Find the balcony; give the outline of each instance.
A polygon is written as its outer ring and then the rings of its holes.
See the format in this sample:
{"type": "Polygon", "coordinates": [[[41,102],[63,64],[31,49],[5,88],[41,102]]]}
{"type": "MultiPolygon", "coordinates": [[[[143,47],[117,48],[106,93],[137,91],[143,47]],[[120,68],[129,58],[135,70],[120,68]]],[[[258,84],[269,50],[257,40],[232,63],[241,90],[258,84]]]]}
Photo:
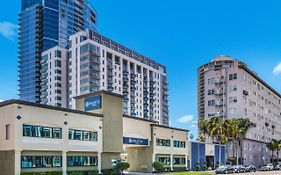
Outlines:
{"type": "Polygon", "coordinates": [[[223,95],[224,93],[224,91],[222,90],[216,90],[215,93],[215,95],[223,95]]]}
{"type": "Polygon", "coordinates": [[[155,84],[157,82],[155,81],[150,81],[150,84],[151,86],[155,84]]]}
{"type": "Polygon", "coordinates": [[[217,112],[216,115],[218,117],[224,117],[225,116],[224,112],[217,112]]]}
{"type": "Polygon", "coordinates": [[[223,106],[223,104],[224,106],[223,101],[216,101],[215,104],[215,106],[220,107],[218,106],[223,106]]]}
{"type": "Polygon", "coordinates": [[[123,95],[128,95],[130,93],[126,90],[124,90],[123,93],[123,95]]]}
{"type": "Polygon", "coordinates": [[[131,73],[131,78],[135,78],[136,76],[136,74],[135,73],[131,73]]]}
{"type": "Polygon", "coordinates": [[[107,72],[108,76],[113,77],[113,71],[109,71],[107,72]]]}
{"type": "Polygon", "coordinates": [[[127,69],[124,69],[123,72],[124,75],[128,75],[128,73],[129,73],[127,69]]]}
{"type": "Polygon", "coordinates": [[[148,82],[148,78],[146,77],[144,77],[144,82],[148,82]]]}
{"type": "Polygon", "coordinates": [[[112,62],[108,62],[108,64],[107,65],[109,69],[113,69],[113,63],[112,62]]]}
{"type": "Polygon", "coordinates": [[[129,78],[127,77],[123,77],[123,81],[125,82],[129,81],[129,78]]]}
{"type": "Polygon", "coordinates": [[[218,78],[219,79],[215,79],[215,84],[220,84],[224,83],[224,79],[218,78]]]}
{"type": "Polygon", "coordinates": [[[123,98],[125,102],[129,101],[129,98],[126,96],[123,98]]]}
{"type": "Polygon", "coordinates": [[[115,88],[111,85],[108,85],[108,89],[109,91],[113,91],[114,89],[115,88]]]}

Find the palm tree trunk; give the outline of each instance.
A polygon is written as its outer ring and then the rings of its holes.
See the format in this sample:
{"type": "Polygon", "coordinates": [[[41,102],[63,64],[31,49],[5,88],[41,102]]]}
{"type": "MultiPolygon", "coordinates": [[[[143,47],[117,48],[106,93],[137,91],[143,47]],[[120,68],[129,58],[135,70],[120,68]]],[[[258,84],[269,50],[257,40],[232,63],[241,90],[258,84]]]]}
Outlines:
{"type": "Polygon", "coordinates": [[[241,140],[240,142],[240,164],[244,165],[243,164],[243,144],[241,140]]]}
{"type": "Polygon", "coordinates": [[[238,146],[237,141],[235,146],[236,152],[236,165],[240,164],[239,163],[238,154],[238,146]]]}
{"type": "Polygon", "coordinates": [[[277,149],[277,159],[276,157],[277,161],[277,164],[279,164],[279,149],[277,149]]]}

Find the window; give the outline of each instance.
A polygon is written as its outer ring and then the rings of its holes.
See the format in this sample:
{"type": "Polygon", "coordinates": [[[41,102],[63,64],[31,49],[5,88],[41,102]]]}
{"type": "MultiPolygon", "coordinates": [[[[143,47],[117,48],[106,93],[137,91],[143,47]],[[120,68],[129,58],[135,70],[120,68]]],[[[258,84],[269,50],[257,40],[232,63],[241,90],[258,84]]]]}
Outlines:
{"type": "Polygon", "coordinates": [[[185,147],[185,142],[183,141],[174,141],[174,147],[181,148],[185,148],[186,146],[185,147]]]}
{"type": "Polygon", "coordinates": [[[178,165],[183,165],[187,162],[184,161],[186,161],[184,157],[175,157],[173,160],[173,164],[178,165]]]}
{"type": "Polygon", "coordinates": [[[163,163],[165,165],[170,165],[171,160],[170,157],[156,157],[156,161],[159,162],[163,163]]]}
{"type": "Polygon", "coordinates": [[[229,97],[229,103],[237,103],[237,97],[229,97]]]}
{"type": "Polygon", "coordinates": [[[70,129],[69,132],[69,139],[72,140],[90,141],[97,141],[98,139],[98,137],[97,132],[90,131],[76,130],[70,129]]]}
{"type": "Polygon", "coordinates": [[[55,60],[55,67],[61,67],[61,61],[59,60],[55,60]]]}
{"type": "Polygon", "coordinates": [[[9,140],[10,138],[10,125],[8,125],[10,124],[6,125],[6,140],[9,140]]]}
{"type": "Polygon", "coordinates": [[[163,146],[170,147],[171,145],[171,141],[166,139],[156,139],[156,145],[159,146],[163,146]]]}
{"type": "Polygon", "coordinates": [[[55,70],[56,75],[57,74],[61,74],[62,73],[61,70],[55,70]]]}
{"type": "Polygon", "coordinates": [[[215,104],[215,100],[209,100],[208,102],[208,106],[214,106],[215,104]]]}
{"type": "Polygon", "coordinates": [[[229,92],[232,92],[237,91],[237,85],[229,85],[229,92]]]}
{"type": "Polygon", "coordinates": [[[24,168],[44,168],[61,167],[62,165],[62,158],[59,156],[22,156],[21,159],[21,167],[24,168]]]}
{"type": "Polygon", "coordinates": [[[214,89],[210,89],[212,90],[208,90],[208,95],[214,95],[215,92],[214,89]]]}
{"type": "Polygon", "coordinates": [[[68,156],[67,159],[67,166],[70,167],[75,167],[92,166],[97,166],[98,162],[97,157],[93,156],[68,156]]]}
{"type": "Polygon", "coordinates": [[[57,50],[55,52],[55,57],[57,57],[61,58],[61,51],[57,50]]]}
{"type": "Polygon", "coordinates": [[[238,109],[236,108],[231,108],[230,107],[229,112],[231,115],[236,114],[238,113],[238,109]]]}
{"type": "Polygon", "coordinates": [[[57,80],[61,81],[63,79],[59,76],[55,76],[55,80],[57,80]]]}
{"type": "Polygon", "coordinates": [[[236,80],[237,78],[237,74],[236,73],[234,74],[230,74],[229,76],[229,80],[236,80]]]}
{"type": "Polygon", "coordinates": [[[24,125],[23,126],[23,136],[29,137],[33,137],[50,138],[61,139],[62,137],[62,132],[61,128],[55,128],[42,126],[24,125]]]}

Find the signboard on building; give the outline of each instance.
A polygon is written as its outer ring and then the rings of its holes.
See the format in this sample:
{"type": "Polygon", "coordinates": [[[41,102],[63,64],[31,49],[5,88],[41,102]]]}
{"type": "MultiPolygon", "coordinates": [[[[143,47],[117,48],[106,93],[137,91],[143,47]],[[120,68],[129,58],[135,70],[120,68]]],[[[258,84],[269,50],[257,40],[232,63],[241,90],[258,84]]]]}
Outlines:
{"type": "Polygon", "coordinates": [[[123,143],[126,144],[139,145],[143,145],[148,146],[149,142],[148,143],[148,139],[137,138],[127,137],[123,137],[123,143]]]}
{"type": "Polygon", "coordinates": [[[101,97],[102,99],[101,95],[96,95],[98,96],[94,96],[89,98],[85,98],[84,103],[84,110],[87,111],[98,109],[100,109],[102,106],[102,101],[101,97]]]}

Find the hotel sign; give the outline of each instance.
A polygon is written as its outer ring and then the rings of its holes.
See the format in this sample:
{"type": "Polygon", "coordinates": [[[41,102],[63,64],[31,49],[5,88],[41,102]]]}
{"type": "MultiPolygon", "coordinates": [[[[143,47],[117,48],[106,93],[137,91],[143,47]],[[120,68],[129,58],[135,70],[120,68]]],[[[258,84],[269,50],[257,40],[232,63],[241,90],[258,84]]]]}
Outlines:
{"type": "Polygon", "coordinates": [[[85,98],[84,103],[84,110],[87,111],[98,109],[100,109],[102,107],[101,96],[102,95],[96,95],[98,96],[94,96],[89,98],[85,98]]]}
{"type": "Polygon", "coordinates": [[[137,138],[127,137],[123,137],[123,142],[124,144],[139,145],[143,145],[148,146],[148,139],[137,138]]]}

